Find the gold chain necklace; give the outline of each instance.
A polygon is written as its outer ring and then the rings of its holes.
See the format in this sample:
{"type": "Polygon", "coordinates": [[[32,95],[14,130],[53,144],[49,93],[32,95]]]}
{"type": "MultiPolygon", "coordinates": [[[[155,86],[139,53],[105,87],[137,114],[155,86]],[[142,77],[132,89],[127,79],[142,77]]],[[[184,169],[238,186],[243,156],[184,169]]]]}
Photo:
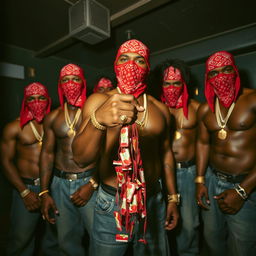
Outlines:
{"type": "Polygon", "coordinates": [[[81,110],[79,107],[77,110],[74,118],[72,122],[71,123],[70,117],[68,111],[67,104],[65,101],[64,108],[64,113],[66,125],[67,125],[69,129],[67,133],[70,138],[76,135],[75,127],[78,121],[81,114],[81,110]]]}
{"type": "Polygon", "coordinates": [[[43,145],[42,144],[42,143],[44,132],[42,132],[42,135],[40,135],[32,121],[29,122],[29,123],[31,127],[33,133],[38,142],[39,146],[43,145]]]}
{"type": "MultiPolygon", "coordinates": [[[[144,128],[146,124],[148,119],[148,115],[147,100],[147,96],[144,92],[143,97],[143,102],[144,112],[141,120],[140,121],[138,120],[135,121],[135,123],[142,127],[143,128],[144,128]]],[[[120,95],[121,93],[121,92],[119,88],[117,86],[117,90],[120,95]]]]}
{"type": "Polygon", "coordinates": [[[215,107],[215,114],[218,126],[221,128],[218,132],[218,138],[222,140],[225,140],[227,136],[227,131],[223,128],[225,128],[229,118],[235,106],[235,102],[233,102],[229,109],[227,114],[225,118],[223,118],[220,110],[219,101],[217,97],[215,107]]]}

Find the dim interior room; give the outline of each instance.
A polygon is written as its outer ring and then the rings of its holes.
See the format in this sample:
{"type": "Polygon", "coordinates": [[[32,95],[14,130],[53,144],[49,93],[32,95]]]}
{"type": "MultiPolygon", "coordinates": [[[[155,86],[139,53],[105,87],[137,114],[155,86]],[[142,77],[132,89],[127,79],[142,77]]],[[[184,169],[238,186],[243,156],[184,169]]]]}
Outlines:
{"type": "MultiPolygon", "coordinates": [[[[0,113],[1,120],[0,129],[6,124],[19,116],[23,94],[24,87],[30,83],[37,81],[45,85],[48,89],[53,102],[52,108],[59,106],[57,87],[60,68],[69,63],[75,63],[83,68],[87,84],[87,97],[92,93],[97,78],[102,74],[114,77],[113,64],[118,47],[128,39],[138,39],[147,45],[150,50],[151,71],[161,62],[169,58],[176,58],[184,60],[190,66],[192,75],[193,97],[201,102],[205,101],[204,94],[204,82],[205,62],[208,56],[217,51],[224,50],[234,54],[237,66],[241,74],[242,87],[256,88],[256,17],[255,12],[256,4],[255,0],[234,0],[230,1],[216,0],[105,0],[28,0],[24,1],[10,0],[1,0],[0,16],[2,31],[0,41],[0,86],[1,90],[0,113]]],[[[1,171],[0,188],[0,224],[1,228],[0,237],[0,256],[6,247],[11,195],[11,189],[1,171]]],[[[157,91],[151,83],[149,89],[152,95],[157,91]]]]}

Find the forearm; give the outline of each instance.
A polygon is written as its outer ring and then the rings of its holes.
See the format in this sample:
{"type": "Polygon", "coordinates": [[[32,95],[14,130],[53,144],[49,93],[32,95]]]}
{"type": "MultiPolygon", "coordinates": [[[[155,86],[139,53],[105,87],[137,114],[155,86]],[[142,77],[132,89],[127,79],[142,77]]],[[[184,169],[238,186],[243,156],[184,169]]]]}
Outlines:
{"type": "Polygon", "coordinates": [[[40,166],[40,181],[41,191],[47,190],[49,188],[49,184],[52,176],[54,160],[54,155],[52,154],[48,154],[44,152],[41,153],[40,166]]]}
{"type": "Polygon", "coordinates": [[[14,187],[20,192],[24,191],[26,188],[25,184],[23,182],[15,165],[11,162],[9,161],[7,161],[3,163],[3,167],[4,173],[7,178],[14,187]]]}
{"type": "Polygon", "coordinates": [[[256,187],[256,166],[247,176],[244,180],[240,183],[241,187],[245,189],[246,193],[250,194],[256,187]]]}
{"type": "Polygon", "coordinates": [[[205,144],[200,142],[198,142],[196,146],[196,162],[197,172],[197,176],[205,176],[205,175],[207,168],[209,157],[209,144],[205,144]]]}

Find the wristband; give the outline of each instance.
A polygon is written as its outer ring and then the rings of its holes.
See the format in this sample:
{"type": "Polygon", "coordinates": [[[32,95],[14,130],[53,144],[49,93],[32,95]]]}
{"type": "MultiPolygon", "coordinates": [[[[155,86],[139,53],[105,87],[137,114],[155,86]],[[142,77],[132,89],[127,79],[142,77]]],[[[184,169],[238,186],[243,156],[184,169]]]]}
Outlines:
{"type": "Polygon", "coordinates": [[[194,179],[194,183],[203,184],[205,184],[205,177],[203,176],[198,176],[194,179]]]}
{"type": "Polygon", "coordinates": [[[167,198],[168,202],[169,203],[176,203],[174,204],[179,205],[180,201],[180,194],[171,194],[173,195],[168,195],[168,200],[167,198]]]}
{"type": "Polygon", "coordinates": [[[90,118],[92,123],[94,127],[98,129],[103,131],[106,130],[106,126],[101,125],[97,120],[95,114],[95,110],[91,115],[91,117],[90,118]]]}
{"type": "Polygon", "coordinates": [[[236,186],[235,184],[235,189],[236,191],[243,200],[246,200],[248,197],[248,195],[244,189],[245,188],[242,188],[238,183],[236,186]]]}
{"type": "Polygon", "coordinates": [[[23,190],[21,193],[20,191],[20,196],[23,198],[25,198],[31,191],[28,189],[23,190]]]}
{"type": "Polygon", "coordinates": [[[48,189],[47,189],[45,190],[44,190],[38,194],[40,198],[43,194],[50,192],[49,191],[48,189]]]}
{"type": "Polygon", "coordinates": [[[89,181],[91,184],[94,190],[96,190],[98,187],[98,183],[92,178],[90,178],[89,181]]]}

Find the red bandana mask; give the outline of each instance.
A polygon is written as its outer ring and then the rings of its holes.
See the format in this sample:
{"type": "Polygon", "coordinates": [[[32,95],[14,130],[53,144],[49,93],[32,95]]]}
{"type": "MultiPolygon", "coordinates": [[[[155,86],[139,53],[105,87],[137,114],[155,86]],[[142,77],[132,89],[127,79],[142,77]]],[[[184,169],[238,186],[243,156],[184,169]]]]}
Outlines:
{"type": "Polygon", "coordinates": [[[58,91],[60,103],[63,109],[64,103],[64,97],[66,98],[67,102],[71,105],[81,108],[83,105],[86,99],[86,80],[85,80],[82,68],[74,64],[68,64],[61,69],[58,86],[58,91]],[[82,79],[83,83],[82,84],[74,82],[75,81],[69,81],[65,83],[61,84],[61,80],[64,76],[68,76],[69,75],[74,75],[78,76],[82,79]]]}
{"type": "Polygon", "coordinates": [[[99,91],[100,88],[113,88],[113,86],[112,82],[108,79],[103,77],[103,78],[100,79],[98,83],[94,88],[93,92],[95,93],[99,91]]]}
{"type": "Polygon", "coordinates": [[[240,79],[239,74],[232,55],[225,51],[220,51],[210,56],[206,63],[205,86],[205,95],[208,103],[212,111],[214,112],[214,106],[215,96],[217,96],[224,107],[228,108],[237,98],[240,88],[240,79]],[[220,73],[214,77],[209,79],[207,78],[208,72],[216,68],[222,67],[228,65],[233,66],[235,73],[227,74],[220,73]]]}
{"type": "Polygon", "coordinates": [[[43,119],[46,114],[50,112],[51,102],[47,89],[45,86],[37,82],[29,85],[25,87],[24,92],[24,97],[22,102],[22,106],[20,114],[20,124],[21,128],[23,128],[25,124],[32,120],[36,120],[37,124],[38,123],[42,122],[43,119]],[[46,100],[42,100],[36,99],[29,102],[27,102],[27,98],[34,95],[39,95],[44,96],[48,99],[46,100]]]}
{"type": "Polygon", "coordinates": [[[171,66],[164,71],[164,76],[163,81],[172,80],[179,80],[181,81],[183,85],[181,87],[177,87],[172,85],[166,87],[162,87],[162,90],[161,101],[165,103],[168,107],[173,108],[179,108],[183,107],[183,112],[185,117],[187,118],[188,116],[188,95],[187,86],[185,82],[182,77],[180,70],[171,66]]]}
{"type": "Polygon", "coordinates": [[[118,51],[116,58],[114,67],[116,75],[118,82],[118,86],[122,93],[127,94],[133,94],[136,98],[140,96],[146,89],[146,85],[144,81],[146,77],[149,72],[149,50],[144,44],[137,40],[130,40],[122,44],[118,51]],[[141,67],[134,61],[129,61],[123,64],[116,65],[118,60],[119,56],[125,53],[130,53],[128,52],[136,53],[143,57],[147,64],[147,68],[145,69],[141,67]]]}

